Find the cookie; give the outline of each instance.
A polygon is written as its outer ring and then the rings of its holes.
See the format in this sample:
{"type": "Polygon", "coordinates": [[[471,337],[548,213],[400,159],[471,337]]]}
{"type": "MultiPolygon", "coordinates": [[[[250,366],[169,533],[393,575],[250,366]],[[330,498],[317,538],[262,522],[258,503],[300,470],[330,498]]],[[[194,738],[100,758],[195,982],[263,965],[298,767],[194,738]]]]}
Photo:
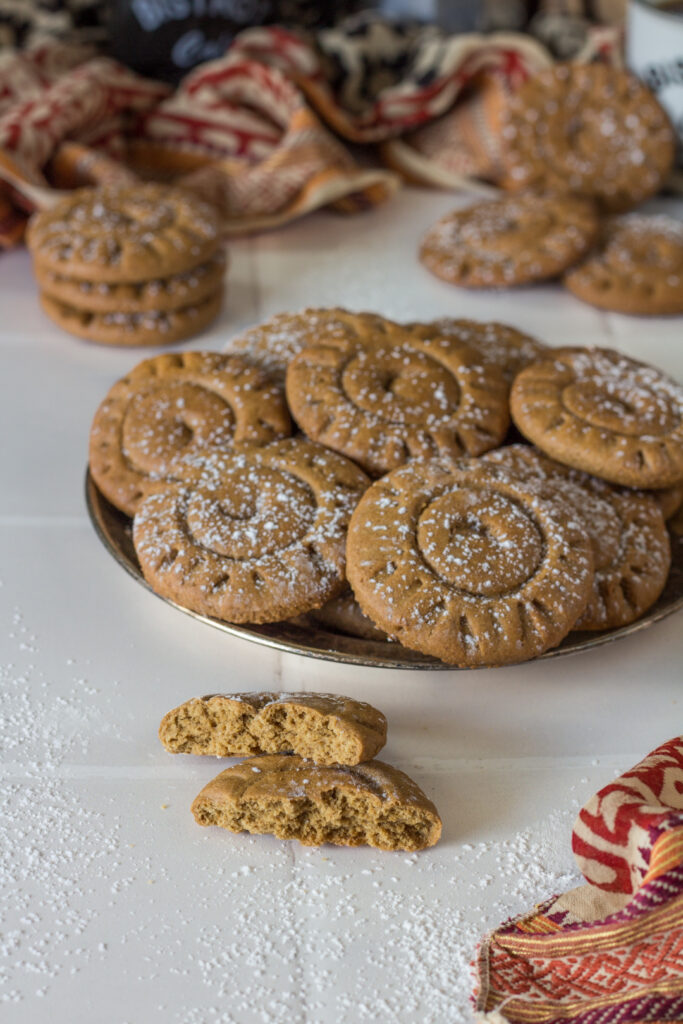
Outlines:
{"type": "Polygon", "coordinates": [[[260,448],[246,447],[237,452],[188,458],[185,470],[186,486],[173,486],[142,501],[134,518],[133,540],[143,574],[155,591],[186,608],[230,622],[264,623],[283,620],[319,607],[344,588],[346,531],[352,510],[369,483],[364,473],[348,460],[306,439],[292,438],[260,448]]]}
{"type": "Polygon", "coordinates": [[[506,380],[510,385],[516,375],[526,366],[542,357],[548,351],[548,347],[536,339],[508,325],[492,322],[480,322],[471,320],[443,317],[428,323],[413,322],[404,326],[423,340],[440,336],[463,342],[475,349],[486,363],[493,364],[501,369],[506,380]]]}
{"type": "Polygon", "coordinates": [[[159,737],[168,752],[224,756],[247,756],[257,754],[293,753],[313,760],[320,765],[353,765],[372,759],[386,743],[386,717],[369,704],[333,694],[264,692],[214,695],[190,700],[164,715],[159,730],[159,737]]]}
{"type": "Polygon", "coordinates": [[[593,198],[607,211],[622,211],[632,208],[658,192],[672,168],[675,150],[675,136],[667,115],[648,88],[634,75],[600,62],[589,64],[558,64],[531,77],[511,96],[504,114],[501,135],[503,160],[507,176],[506,184],[515,189],[531,188],[556,190],[593,198]]]}
{"type": "Polygon", "coordinates": [[[578,470],[573,470],[553,461],[528,445],[513,445],[486,454],[483,459],[520,479],[536,481],[540,492],[559,499],[568,514],[572,514],[592,544],[595,576],[592,593],[587,606],[573,628],[581,630],[596,630],[618,628],[636,620],[656,602],[665,586],[670,566],[670,543],[661,509],[654,498],[645,492],[616,487],[578,470]]]}
{"type": "Polygon", "coordinates": [[[226,266],[225,252],[218,250],[208,261],[180,274],[149,281],[134,283],[112,283],[81,280],[36,268],[36,277],[42,292],[62,304],[83,311],[98,313],[158,313],[196,305],[218,291],[222,285],[226,266]]]}
{"type": "Polygon", "coordinates": [[[37,269],[41,274],[48,272],[88,282],[133,283],[156,280],[185,272],[208,260],[220,245],[222,226],[217,211],[194,195],[165,185],[137,182],[133,185],[128,184],[79,189],[71,192],[51,208],[40,212],[31,219],[26,238],[37,269]]]}
{"type": "Polygon", "coordinates": [[[413,461],[374,483],[358,504],[350,522],[347,549],[347,576],[362,609],[378,625],[408,647],[462,667],[516,663],[538,655],[562,641],[588,603],[593,583],[593,562],[590,541],[558,502],[540,494],[533,483],[507,478],[487,467],[484,460],[413,461]]]}
{"type": "Polygon", "coordinates": [[[347,846],[369,845],[378,849],[416,851],[432,846],[440,839],[442,824],[434,805],[408,776],[387,764],[373,760],[357,766],[319,766],[296,755],[267,755],[249,759],[222,772],[203,789],[193,802],[192,812],[199,825],[216,825],[234,832],[245,831],[258,834],[272,834],[281,839],[295,839],[304,845],[315,846],[325,843],[347,846]]]}
{"type": "Polygon", "coordinates": [[[226,352],[242,354],[262,366],[284,382],[287,367],[293,358],[309,344],[318,344],[328,339],[343,341],[353,341],[371,331],[376,334],[382,334],[385,330],[394,326],[391,322],[376,314],[363,312],[353,313],[340,308],[307,309],[298,313],[281,313],[231,339],[226,346],[226,352]]]}
{"type": "Polygon", "coordinates": [[[370,329],[352,341],[329,337],[322,343],[306,347],[289,364],[286,379],[286,393],[292,415],[302,430],[310,437],[356,461],[371,475],[378,476],[404,463],[407,459],[481,452],[498,445],[505,435],[509,421],[506,384],[501,370],[483,361],[475,350],[457,340],[442,336],[424,339],[396,325],[386,324],[382,335],[370,329]]]}
{"type": "Polygon", "coordinates": [[[454,211],[441,218],[425,235],[419,250],[420,261],[435,275],[450,283],[469,288],[505,287],[530,283],[556,277],[579,260],[588,251],[597,235],[598,223],[595,207],[591,201],[567,195],[539,195],[527,193],[477,203],[470,207],[454,211]]]}
{"type": "Polygon", "coordinates": [[[224,293],[220,289],[197,304],[174,310],[134,313],[105,312],[99,313],[86,311],[65,304],[44,293],[40,293],[40,303],[45,313],[60,327],[72,334],[97,343],[117,346],[138,347],[164,345],[188,339],[200,333],[214,321],[220,312],[224,293]]]}
{"type": "Polygon", "coordinates": [[[316,624],[335,633],[339,632],[362,639],[383,642],[389,639],[386,633],[376,627],[372,621],[363,612],[349,587],[339,595],[333,598],[320,608],[311,612],[310,617],[316,624]]]}
{"type": "Polygon", "coordinates": [[[683,221],[664,216],[645,216],[634,214],[611,220],[605,225],[599,247],[565,276],[564,283],[575,296],[597,307],[626,314],[643,315],[670,315],[683,313],[683,221]]]}
{"type": "Polygon", "coordinates": [[[263,444],[291,434],[291,422],[282,389],[261,370],[240,357],[209,352],[194,351],[158,356],[145,360],[112,387],[95,414],[90,433],[89,455],[90,471],[99,489],[110,502],[131,517],[143,498],[164,489],[177,470],[179,458],[195,455],[207,447],[225,449],[245,442],[263,444]]]}
{"type": "Polygon", "coordinates": [[[514,381],[510,397],[510,406],[513,419],[521,433],[545,453],[558,461],[620,485],[641,488],[665,488],[683,481],[683,388],[655,368],[635,361],[613,350],[594,348],[566,348],[554,350],[547,358],[524,369],[514,381]]]}
{"type": "Polygon", "coordinates": [[[683,504],[683,482],[663,490],[649,492],[657,502],[660,508],[665,521],[670,519],[676,514],[683,504]]]}

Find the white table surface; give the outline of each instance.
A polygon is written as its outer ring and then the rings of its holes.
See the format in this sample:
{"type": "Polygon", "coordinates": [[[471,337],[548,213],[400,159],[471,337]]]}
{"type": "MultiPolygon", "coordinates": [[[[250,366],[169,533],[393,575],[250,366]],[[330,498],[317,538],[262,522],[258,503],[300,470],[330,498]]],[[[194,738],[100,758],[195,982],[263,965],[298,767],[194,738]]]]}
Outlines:
{"type": "MultiPolygon", "coordinates": [[[[355,1024],[366,1021],[456,1024],[469,1021],[470,963],[480,933],[579,880],[570,853],[570,829],[577,809],[596,789],[680,729],[683,623],[680,613],[631,638],[582,655],[506,669],[425,673],[346,667],[274,652],[213,630],[167,606],[130,579],[101,547],[86,516],[83,487],[90,420],[110,385],[151,351],[101,348],[63,334],[41,315],[26,251],[0,255],[0,346],[3,364],[0,415],[0,694],[2,721],[0,848],[0,1018],[4,1024],[158,1024],[355,1024]],[[327,847],[318,849],[197,827],[188,808],[195,794],[221,768],[214,759],[169,756],[155,736],[163,712],[198,693],[253,688],[337,691],[373,702],[389,717],[389,742],[381,757],[410,773],[437,804],[445,826],[439,846],[416,856],[327,847]]],[[[221,348],[231,334],[280,310],[337,304],[411,320],[448,315],[507,321],[553,344],[606,344],[655,363],[683,381],[682,320],[629,318],[597,312],[554,285],[497,293],[462,291],[437,281],[416,262],[415,248],[423,229],[454,205],[451,195],[406,190],[389,205],[348,219],[324,212],[259,238],[232,242],[228,301],[218,324],[187,347],[221,348]]]]}

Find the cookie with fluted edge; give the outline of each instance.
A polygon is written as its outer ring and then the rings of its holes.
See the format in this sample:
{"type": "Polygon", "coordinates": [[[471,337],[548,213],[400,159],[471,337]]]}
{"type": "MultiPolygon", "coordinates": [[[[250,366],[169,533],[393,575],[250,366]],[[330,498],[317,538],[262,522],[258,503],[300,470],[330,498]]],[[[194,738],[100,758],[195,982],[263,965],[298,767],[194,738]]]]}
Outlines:
{"type": "Polygon", "coordinates": [[[169,752],[221,756],[246,756],[265,753],[293,753],[313,760],[319,765],[342,764],[353,765],[372,759],[386,743],[386,716],[369,704],[336,694],[272,692],[250,692],[229,694],[217,694],[189,700],[165,715],[159,729],[160,740],[169,752]]]}
{"type": "Polygon", "coordinates": [[[240,354],[263,366],[271,373],[284,381],[288,364],[306,345],[323,343],[328,339],[339,341],[353,341],[371,330],[376,335],[380,335],[393,326],[392,322],[377,314],[366,312],[354,312],[338,307],[326,308],[308,308],[296,313],[280,313],[230,339],[225,347],[227,352],[240,354]]]}
{"type": "Polygon", "coordinates": [[[675,134],[666,113],[650,90],[633,74],[603,63],[561,63],[533,75],[510,96],[504,112],[501,132],[502,158],[506,173],[506,185],[514,189],[552,189],[595,199],[603,209],[614,212],[631,209],[660,190],[673,165],[675,150],[675,134]]]}
{"type": "Polygon", "coordinates": [[[538,492],[560,500],[568,514],[574,515],[591,541],[595,574],[591,598],[574,628],[581,630],[596,630],[617,628],[635,621],[657,601],[667,581],[671,559],[669,538],[660,506],[652,495],[645,492],[615,486],[579,470],[573,470],[545,456],[532,446],[516,444],[483,455],[483,460],[520,479],[533,481],[540,487],[538,492]]]}
{"type": "Polygon", "coordinates": [[[350,522],[347,549],[347,574],[357,600],[374,622],[408,647],[461,667],[516,663],[532,658],[559,644],[585,609],[591,594],[594,572],[590,540],[561,503],[541,493],[535,483],[506,477],[487,466],[483,459],[414,461],[377,480],[360,501],[350,522]]]}
{"type": "Polygon", "coordinates": [[[307,847],[327,843],[346,846],[368,845],[379,849],[414,851],[433,846],[440,838],[442,825],[436,808],[412,779],[397,769],[380,761],[372,760],[356,766],[320,766],[294,755],[266,755],[251,758],[222,772],[205,787],[193,801],[192,812],[198,825],[215,825],[236,832],[272,834],[281,839],[295,839],[307,847]]]}
{"type": "Polygon", "coordinates": [[[624,486],[644,488],[666,488],[683,481],[683,388],[657,369],[631,359],[614,350],[595,348],[564,348],[551,351],[545,359],[527,367],[515,379],[510,396],[510,406],[513,419],[520,432],[546,454],[560,462],[624,486]]]}
{"type": "Polygon", "coordinates": [[[227,262],[225,253],[218,249],[208,261],[179,274],[146,281],[112,283],[77,279],[36,267],[36,277],[41,291],[63,305],[94,313],[121,313],[125,314],[156,313],[194,306],[218,291],[222,285],[227,262]]]}
{"type": "Polygon", "coordinates": [[[363,613],[350,588],[346,588],[342,593],[326,602],[322,607],[309,613],[309,618],[317,625],[326,629],[367,640],[383,642],[389,640],[387,634],[381,630],[363,613]]]}
{"type": "Polygon", "coordinates": [[[147,311],[136,313],[110,312],[94,312],[70,306],[45,293],[40,293],[40,303],[44,311],[58,326],[72,334],[96,343],[116,346],[139,347],[170,344],[196,336],[213,322],[221,311],[224,291],[220,288],[196,304],[181,308],[162,311],[147,311]]]}
{"type": "Polygon", "coordinates": [[[501,369],[484,361],[476,350],[454,338],[441,335],[424,339],[407,329],[385,321],[381,334],[370,328],[352,340],[329,337],[319,344],[306,346],[289,364],[286,379],[286,394],[293,417],[306,435],[358,462],[370,475],[379,476],[412,458],[427,458],[439,455],[477,454],[499,444],[509,427],[508,387],[501,369]]]}
{"type": "Polygon", "coordinates": [[[420,246],[419,259],[430,271],[447,282],[466,288],[497,288],[533,283],[558,276],[584,256],[597,236],[598,218],[594,204],[589,200],[567,195],[544,195],[527,193],[478,202],[468,208],[455,210],[441,218],[425,235],[420,246]]]}
{"type": "Polygon", "coordinates": [[[142,282],[180,274],[207,261],[221,245],[222,225],[217,210],[189,192],[162,184],[137,182],[133,184],[115,184],[74,190],[51,207],[36,214],[29,223],[26,240],[37,268],[78,280],[110,282],[142,282]]]}
{"type": "Polygon", "coordinates": [[[609,221],[604,227],[599,246],[581,263],[569,271],[564,279],[565,286],[578,298],[600,308],[631,315],[673,315],[683,313],[683,221],[662,215],[650,216],[631,214],[609,221]]]}
{"type": "Polygon", "coordinates": [[[529,335],[505,324],[444,317],[430,322],[411,322],[404,326],[423,340],[439,336],[453,339],[466,344],[475,349],[485,362],[493,364],[501,369],[506,380],[510,383],[521,369],[543,357],[548,350],[548,346],[529,335]]]}
{"type": "Polygon", "coordinates": [[[169,487],[145,499],[136,510],[133,528],[133,543],[145,578],[156,592],[191,610],[226,621],[258,623],[280,621],[319,607],[345,587],[345,537],[352,510],[369,483],[365,474],[351,461],[307,439],[295,437],[257,448],[249,445],[225,454],[214,452],[189,457],[178,473],[185,484],[169,487]]]}
{"type": "Polygon", "coordinates": [[[291,423],[282,388],[262,370],[240,357],[211,352],[191,351],[161,355],[144,360],[113,385],[95,413],[90,433],[89,454],[90,473],[107,500],[131,517],[143,498],[165,488],[178,471],[179,461],[208,448],[226,449],[242,443],[264,444],[291,434],[291,423]]]}

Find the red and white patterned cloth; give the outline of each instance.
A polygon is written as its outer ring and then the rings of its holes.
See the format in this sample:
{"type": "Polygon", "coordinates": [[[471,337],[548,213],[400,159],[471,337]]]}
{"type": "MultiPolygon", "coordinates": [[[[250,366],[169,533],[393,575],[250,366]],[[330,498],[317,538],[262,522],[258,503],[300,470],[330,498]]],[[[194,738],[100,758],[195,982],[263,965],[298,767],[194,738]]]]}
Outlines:
{"type": "Polygon", "coordinates": [[[477,959],[478,989],[475,998],[477,1020],[491,1024],[615,1024],[678,1022],[683,1021],[683,739],[682,735],[658,747],[641,762],[601,790],[579,813],[571,841],[579,866],[590,884],[540,904],[529,914],[503,925],[483,942],[477,959]]]}

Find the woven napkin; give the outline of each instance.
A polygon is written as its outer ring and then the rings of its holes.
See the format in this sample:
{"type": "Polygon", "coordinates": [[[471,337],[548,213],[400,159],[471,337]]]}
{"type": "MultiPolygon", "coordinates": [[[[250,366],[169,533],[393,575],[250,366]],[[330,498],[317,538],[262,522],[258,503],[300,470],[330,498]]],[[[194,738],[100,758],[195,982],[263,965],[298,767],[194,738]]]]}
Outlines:
{"type": "Polygon", "coordinates": [[[477,959],[478,990],[475,997],[476,1019],[487,1024],[617,1024],[683,1021],[683,739],[682,735],[658,747],[641,762],[601,790],[578,814],[571,841],[578,865],[589,884],[542,903],[531,912],[505,924],[482,942],[477,959]]]}

